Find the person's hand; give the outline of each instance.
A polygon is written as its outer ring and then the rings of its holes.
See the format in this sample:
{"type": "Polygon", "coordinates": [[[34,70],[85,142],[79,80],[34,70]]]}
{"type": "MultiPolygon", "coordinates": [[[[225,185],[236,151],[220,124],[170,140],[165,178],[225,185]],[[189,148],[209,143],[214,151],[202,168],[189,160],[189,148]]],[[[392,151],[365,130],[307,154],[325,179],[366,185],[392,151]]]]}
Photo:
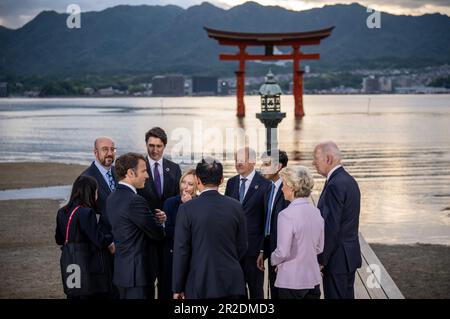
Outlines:
{"type": "Polygon", "coordinates": [[[276,274],[278,270],[278,266],[276,266],[274,270],[275,272],[276,274]]]}
{"type": "Polygon", "coordinates": [[[257,258],[257,261],[256,261],[258,269],[262,271],[265,271],[264,263],[263,252],[260,252],[257,258]]]}
{"type": "Polygon", "coordinates": [[[155,209],[155,215],[158,220],[158,222],[162,224],[163,223],[166,221],[167,217],[165,213],[159,209],[155,209]]]}
{"type": "Polygon", "coordinates": [[[108,246],[109,253],[110,252],[113,256],[115,253],[115,246],[114,242],[112,243],[108,246]]]}
{"type": "Polygon", "coordinates": [[[173,299],[185,299],[185,297],[184,292],[179,292],[181,293],[174,293],[173,295],[173,299]]]}
{"type": "Polygon", "coordinates": [[[324,272],[324,266],[322,265],[320,265],[320,270],[322,278],[324,275],[323,270],[324,272]]]}
{"type": "Polygon", "coordinates": [[[184,191],[183,192],[181,198],[182,203],[184,203],[192,199],[192,196],[188,193],[184,191]]]}

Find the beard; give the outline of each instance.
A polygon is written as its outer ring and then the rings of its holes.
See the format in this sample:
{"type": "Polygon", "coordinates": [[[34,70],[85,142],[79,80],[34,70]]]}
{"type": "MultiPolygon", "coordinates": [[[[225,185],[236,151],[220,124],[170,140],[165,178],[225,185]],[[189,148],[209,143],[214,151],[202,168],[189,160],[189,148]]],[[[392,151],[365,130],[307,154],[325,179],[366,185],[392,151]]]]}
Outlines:
{"type": "Polygon", "coordinates": [[[114,161],[114,157],[112,156],[106,156],[108,157],[104,157],[100,162],[102,165],[107,167],[111,166],[114,161]]]}

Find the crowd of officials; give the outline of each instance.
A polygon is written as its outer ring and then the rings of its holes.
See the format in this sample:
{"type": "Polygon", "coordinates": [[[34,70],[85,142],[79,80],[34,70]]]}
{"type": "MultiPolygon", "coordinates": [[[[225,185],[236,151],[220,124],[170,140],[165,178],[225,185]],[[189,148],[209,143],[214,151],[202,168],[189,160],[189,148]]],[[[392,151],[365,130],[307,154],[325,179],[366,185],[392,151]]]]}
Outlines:
{"type": "MultiPolygon", "coordinates": [[[[55,240],[62,248],[73,243],[87,247],[96,257],[87,261],[80,276],[90,276],[89,287],[80,294],[68,293],[68,298],[155,299],[239,298],[264,299],[264,273],[268,264],[269,291],[271,299],[319,299],[321,283],[325,299],[354,299],[355,271],[362,265],[358,235],[360,204],[360,193],[357,182],[341,165],[341,154],[336,144],[330,141],[318,144],[313,151],[313,165],[326,181],[316,208],[309,199],[314,183],[311,172],[304,166],[289,167],[287,153],[280,150],[263,154],[257,172],[255,151],[247,146],[235,152],[236,175],[228,179],[224,196],[217,191],[224,180],[222,163],[212,158],[204,158],[193,168],[182,172],[179,165],[164,157],[168,137],[162,128],[154,127],[145,134],[147,154],[126,153],[116,159],[116,147],[112,138],[98,137],[94,144],[94,161],[74,182],[69,202],[58,211],[55,240]]],[[[66,264],[61,262],[64,291],[69,291],[66,264]]]]}

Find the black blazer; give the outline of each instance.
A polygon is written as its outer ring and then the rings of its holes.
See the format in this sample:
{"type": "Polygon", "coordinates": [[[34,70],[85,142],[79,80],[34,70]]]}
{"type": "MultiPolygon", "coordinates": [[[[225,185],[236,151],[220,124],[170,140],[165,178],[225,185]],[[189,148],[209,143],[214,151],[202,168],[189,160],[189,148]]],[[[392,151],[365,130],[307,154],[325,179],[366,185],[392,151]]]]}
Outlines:
{"type": "MultiPolygon", "coordinates": [[[[271,253],[276,249],[277,245],[277,221],[279,213],[289,205],[289,201],[285,200],[284,195],[282,191],[283,184],[281,183],[273,200],[274,200],[271,217],[270,226],[270,232],[268,244],[260,249],[264,249],[264,258],[270,257],[271,253]]],[[[267,191],[264,195],[264,210],[266,213],[264,221],[264,225],[266,225],[268,204],[270,193],[271,188],[271,184],[270,184],[267,191]]]]}
{"type": "Polygon", "coordinates": [[[360,209],[360,191],[357,183],[353,177],[345,171],[344,167],[340,167],[331,175],[319,199],[318,205],[325,223],[325,237],[324,250],[319,256],[319,263],[325,266],[325,270],[330,273],[347,273],[355,271],[362,264],[358,233],[360,209]]]}
{"type": "Polygon", "coordinates": [[[198,197],[180,205],[177,215],[175,233],[173,273],[173,283],[172,288],[174,292],[185,292],[186,298],[221,298],[233,296],[244,295],[245,291],[244,275],[239,261],[245,254],[247,248],[246,225],[243,209],[239,202],[220,194],[214,189],[203,193],[198,197]]]}
{"type": "Polygon", "coordinates": [[[181,170],[179,165],[163,157],[163,175],[164,181],[162,197],[160,198],[157,194],[156,188],[154,184],[153,175],[148,159],[146,160],[147,170],[149,177],[146,181],[144,188],[138,190],[138,194],[145,198],[147,200],[148,204],[152,210],[157,209],[163,209],[163,206],[166,199],[179,194],[179,182],[181,178],[181,170]]]}
{"type": "MultiPolygon", "coordinates": [[[[89,176],[94,178],[97,180],[99,188],[98,190],[97,209],[97,213],[101,214],[105,210],[106,200],[111,192],[109,187],[101,173],[96,166],[94,161],[84,172],[80,174],[84,176],[89,176]]],[[[114,166],[112,166],[111,171],[117,188],[117,179],[114,166]]]]}
{"type": "Polygon", "coordinates": [[[147,203],[144,198],[134,193],[129,187],[119,184],[116,190],[107,199],[105,215],[112,227],[112,232],[116,246],[116,251],[114,261],[114,272],[113,283],[117,286],[127,288],[141,286],[152,286],[156,277],[157,267],[157,257],[155,241],[163,239],[164,235],[164,230],[157,222],[153,212],[149,208],[147,203]]]}
{"type": "MultiPolygon", "coordinates": [[[[256,172],[255,175],[245,196],[242,204],[246,217],[248,236],[248,247],[247,256],[257,256],[262,248],[264,239],[264,224],[266,212],[264,208],[264,196],[267,191],[270,191],[271,182],[256,172]]],[[[225,195],[235,199],[239,201],[239,197],[240,175],[236,175],[228,180],[225,191],[225,195]]]]}
{"type": "MultiPolygon", "coordinates": [[[[110,235],[106,235],[101,232],[97,224],[97,220],[93,209],[86,207],[80,207],[73,216],[69,230],[69,242],[86,243],[91,244],[99,249],[106,247],[112,243],[112,238],[110,235]]],[[[67,224],[71,213],[77,205],[75,204],[67,209],[62,208],[58,210],[57,216],[55,236],[55,240],[58,245],[64,245],[65,241],[67,224]]]]}

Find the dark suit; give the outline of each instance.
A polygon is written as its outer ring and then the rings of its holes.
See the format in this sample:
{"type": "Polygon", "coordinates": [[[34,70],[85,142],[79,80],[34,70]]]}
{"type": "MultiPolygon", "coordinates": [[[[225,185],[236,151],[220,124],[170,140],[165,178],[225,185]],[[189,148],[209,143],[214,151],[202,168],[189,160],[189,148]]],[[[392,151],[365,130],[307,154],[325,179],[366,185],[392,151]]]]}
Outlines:
{"type": "Polygon", "coordinates": [[[164,204],[163,211],[166,213],[167,219],[165,223],[165,230],[166,236],[164,242],[164,246],[163,255],[164,265],[166,266],[165,271],[161,274],[165,277],[162,278],[164,283],[166,283],[169,289],[164,289],[164,295],[161,296],[160,299],[173,299],[172,282],[173,254],[174,238],[175,229],[177,212],[181,203],[181,195],[177,195],[166,200],[164,204]]]}
{"type": "Polygon", "coordinates": [[[244,275],[239,261],[245,254],[247,247],[247,237],[246,224],[243,209],[239,202],[224,196],[213,190],[203,192],[200,196],[181,205],[178,210],[175,231],[173,274],[173,292],[185,292],[186,298],[194,299],[201,298],[223,298],[241,296],[245,294],[245,288],[244,275]]]}
{"type": "MultiPolygon", "coordinates": [[[[149,177],[147,180],[143,189],[138,190],[138,194],[145,198],[147,201],[149,206],[152,210],[157,209],[163,210],[165,200],[174,196],[179,195],[179,184],[181,177],[181,170],[179,165],[163,157],[163,175],[162,196],[159,198],[154,181],[153,172],[150,166],[148,159],[146,159],[147,170],[149,177]]],[[[164,255],[164,242],[161,242],[158,248],[158,296],[159,299],[165,299],[170,298],[171,300],[172,292],[169,282],[163,280],[168,276],[165,272],[171,266],[168,259],[164,255]]]]}
{"type": "Polygon", "coordinates": [[[360,191],[357,183],[353,177],[347,173],[342,166],[332,173],[323,190],[319,200],[318,205],[325,222],[325,241],[323,253],[319,257],[319,263],[324,266],[324,275],[323,279],[324,297],[328,299],[344,298],[348,299],[354,298],[354,282],[356,269],[361,267],[361,254],[358,233],[360,209],[360,191]]]}
{"type": "MultiPolygon", "coordinates": [[[[263,177],[256,171],[242,203],[246,218],[248,237],[248,250],[245,258],[241,261],[245,276],[245,280],[248,286],[251,299],[264,299],[263,287],[264,279],[264,272],[258,269],[256,261],[264,241],[264,223],[265,219],[264,200],[264,196],[270,187],[272,183],[263,177]]],[[[228,180],[226,187],[225,195],[235,199],[239,201],[240,175],[236,175],[228,180]]]]}
{"type": "MultiPolygon", "coordinates": [[[[99,228],[105,235],[112,236],[111,230],[111,226],[105,219],[102,215],[105,210],[106,205],[106,201],[108,197],[111,193],[111,189],[105,180],[102,174],[97,167],[94,162],[84,171],[80,175],[93,177],[97,181],[98,185],[97,211],[100,216],[98,222],[99,228]]],[[[110,298],[118,298],[118,293],[116,288],[112,286],[112,281],[114,266],[114,256],[110,254],[106,248],[104,252],[105,259],[105,263],[108,267],[109,272],[109,276],[111,280],[111,289],[110,298]]],[[[115,172],[114,166],[112,166],[111,170],[115,185],[117,188],[117,178],[115,172]]]]}
{"type": "Polygon", "coordinates": [[[154,281],[156,277],[157,261],[156,241],[161,240],[164,236],[164,231],[161,225],[157,223],[154,215],[144,198],[134,193],[129,187],[119,184],[116,190],[107,199],[105,215],[112,227],[112,231],[116,245],[116,251],[114,263],[114,275],[113,282],[118,287],[122,298],[153,298],[153,293],[154,281]]]}
{"type": "MultiPolygon", "coordinates": [[[[271,216],[270,225],[270,235],[265,237],[263,251],[264,249],[264,259],[269,258],[277,246],[277,226],[278,214],[289,205],[289,202],[285,200],[284,195],[282,189],[283,184],[281,183],[279,188],[274,196],[271,216]]],[[[271,265],[271,264],[269,259],[269,281],[270,285],[271,299],[278,299],[278,289],[274,286],[276,277],[275,267],[271,265]]],[[[267,211],[269,202],[270,190],[271,184],[268,190],[264,195],[264,209],[266,213],[265,224],[267,219],[267,211]]]]}

